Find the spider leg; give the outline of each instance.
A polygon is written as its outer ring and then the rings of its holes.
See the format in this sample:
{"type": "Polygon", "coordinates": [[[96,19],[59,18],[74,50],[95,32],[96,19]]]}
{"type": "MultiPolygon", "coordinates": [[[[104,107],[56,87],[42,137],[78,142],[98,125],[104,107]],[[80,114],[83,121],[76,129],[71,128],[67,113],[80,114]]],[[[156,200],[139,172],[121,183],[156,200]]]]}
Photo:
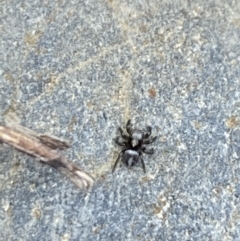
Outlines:
{"type": "Polygon", "coordinates": [[[126,142],[122,142],[118,139],[120,138],[118,136],[115,140],[115,143],[121,146],[126,146],[126,142]]]}
{"type": "Polygon", "coordinates": [[[114,172],[118,163],[121,158],[123,153],[125,150],[126,149],[122,150],[118,156],[118,158],[116,160],[112,170],[112,174],[114,172]]]}
{"type": "Polygon", "coordinates": [[[145,163],[144,162],[142,154],[140,154],[140,158],[142,166],[144,173],[146,173],[145,163]]]}
{"type": "Polygon", "coordinates": [[[126,125],[126,129],[129,134],[131,135],[132,131],[133,131],[132,126],[131,120],[129,119],[126,125]]]}
{"type": "Polygon", "coordinates": [[[147,140],[143,140],[143,144],[150,144],[154,142],[157,138],[157,136],[156,136],[154,137],[153,137],[147,140]]]}
{"type": "Polygon", "coordinates": [[[154,149],[153,148],[149,149],[148,149],[145,147],[143,147],[142,150],[143,152],[150,155],[154,154],[154,149]]]}
{"type": "Polygon", "coordinates": [[[119,127],[119,130],[121,135],[124,139],[129,140],[130,138],[130,137],[124,134],[123,130],[119,127]]]}
{"type": "Polygon", "coordinates": [[[151,131],[153,129],[149,126],[147,126],[147,132],[144,133],[144,139],[146,139],[151,135],[151,131]]]}

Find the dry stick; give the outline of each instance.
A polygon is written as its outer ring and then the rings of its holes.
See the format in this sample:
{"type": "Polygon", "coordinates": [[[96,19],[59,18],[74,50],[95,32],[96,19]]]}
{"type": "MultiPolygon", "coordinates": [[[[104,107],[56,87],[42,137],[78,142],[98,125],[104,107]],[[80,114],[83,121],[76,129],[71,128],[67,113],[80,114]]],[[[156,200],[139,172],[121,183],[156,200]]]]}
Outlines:
{"type": "Polygon", "coordinates": [[[0,143],[2,142],[12,146],[21,151],[37,158],[42,162],[47,164],[59,170],[69,177],[78,187],[89,187],[93,185],[94,179],[90,175],[83,171],[75,164],[71,162],[54,149],[62,149],[66,148],[70,146],[67,142],[61,141],[60,139],[44,134],[38,134],[26,128],[19,125],[17,129],[22,128],[21,131],[5,126],[0,125],[0,143]]]}

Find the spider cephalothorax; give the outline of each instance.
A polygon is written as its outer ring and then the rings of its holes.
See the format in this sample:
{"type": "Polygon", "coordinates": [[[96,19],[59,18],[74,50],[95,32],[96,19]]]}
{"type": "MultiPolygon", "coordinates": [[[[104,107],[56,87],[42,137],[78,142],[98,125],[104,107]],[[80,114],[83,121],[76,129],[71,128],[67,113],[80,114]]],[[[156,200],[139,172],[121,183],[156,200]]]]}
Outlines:
{"type": "Polygon", "coordinates": [[[131,167],[135,165],[140,159],[142,165],[143,171],[146,172],[145,167],[145,165],[142,154],[144,153],[149,154],[153,154],[155,150],[151,149],[147,150],[147,148],[143,145],[149,144],[155,141],[157,137],[150,137],[152,128],[149,125],[146,129],[146,131],[135,129],[132,128],[132,124],[130,120],[128,120],[126,127],[126,129],[129,135],[124,134],[123,130],[120,127],[119,129],[122,139],[123,140],[120,140],[120,136],[117,137],[115,141],[118,145],[123,146],[123,148],[118,157],[114,165],[112,172],[114,172],[117,165],[120,159],[127,167],[131,167]]]}

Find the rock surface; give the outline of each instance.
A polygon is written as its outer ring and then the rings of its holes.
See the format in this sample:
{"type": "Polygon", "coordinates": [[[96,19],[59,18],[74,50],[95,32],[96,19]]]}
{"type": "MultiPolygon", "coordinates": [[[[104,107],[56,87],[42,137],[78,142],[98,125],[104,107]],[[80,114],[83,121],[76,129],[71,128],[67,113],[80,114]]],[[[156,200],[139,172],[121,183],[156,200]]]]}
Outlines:
{"type": "Polygon", "coordinates": [[[162,1],[77,0],[67,1],[19,1],[1,1],[0,17],[0,122],[4,124],[4,116],[12,110],[19,116],[23,125],[41,133],[46,132],[72,141],[72,148],[65,153],[68,157],[96,178],[95,186],[88,191],[79,189],[60,173],[5,145],[0,145],[0,240],[22,240],[26,241],[51,240],[67,241],[74,240],[130,240],[188,241],[192,240],[231,241],[240,241],[240,76],[240,2],[230,0],[214,1],[198,0],[162,1]],[[155,154],[151,156],[144,155],[147,173],[143,173],[140,164],[130,169],[119,166],[112,175],[111,170],[120,150],[113,142],[119,126],[124,127],[130,117],[136,127],[141,129],[150,124],[158,138],[154,144],[155,154]]]}

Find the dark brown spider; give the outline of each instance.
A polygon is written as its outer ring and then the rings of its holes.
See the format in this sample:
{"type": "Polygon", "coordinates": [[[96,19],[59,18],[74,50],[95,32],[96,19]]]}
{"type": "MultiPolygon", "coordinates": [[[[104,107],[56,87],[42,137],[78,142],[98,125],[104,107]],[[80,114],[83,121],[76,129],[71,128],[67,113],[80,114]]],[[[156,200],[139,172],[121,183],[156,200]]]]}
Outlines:
{"type": "Polygon", "coordinates": [[[131,120],[128,120],[126,127],[126,129],[129,135],[124,134],[123,130],[120,127],[119,129],[121,136],[122,137],[118,136],[115,140],[115,141],[118,145],[123,146],[123,148],[120,153],[114,165],[112,172],[114,172],[118,163],[120,159],[127,167],[131,167],[133,166],[140,161],[141,161],[142,167],[145,174],[146,172],[145,164],[144,162],[142,153],[150,154],[150,155],[154,153],[154,152],[153,148],[149,149],[147,149],[144,145],[153,143],[156,139],[158,137],[150,137],[152,128],[149,126],[147,126],[146,131],[139,130],[137,129],[133,129],[132,126],[131,120]],[[122,140],[119,139],[122,138],[122,140]]]}

